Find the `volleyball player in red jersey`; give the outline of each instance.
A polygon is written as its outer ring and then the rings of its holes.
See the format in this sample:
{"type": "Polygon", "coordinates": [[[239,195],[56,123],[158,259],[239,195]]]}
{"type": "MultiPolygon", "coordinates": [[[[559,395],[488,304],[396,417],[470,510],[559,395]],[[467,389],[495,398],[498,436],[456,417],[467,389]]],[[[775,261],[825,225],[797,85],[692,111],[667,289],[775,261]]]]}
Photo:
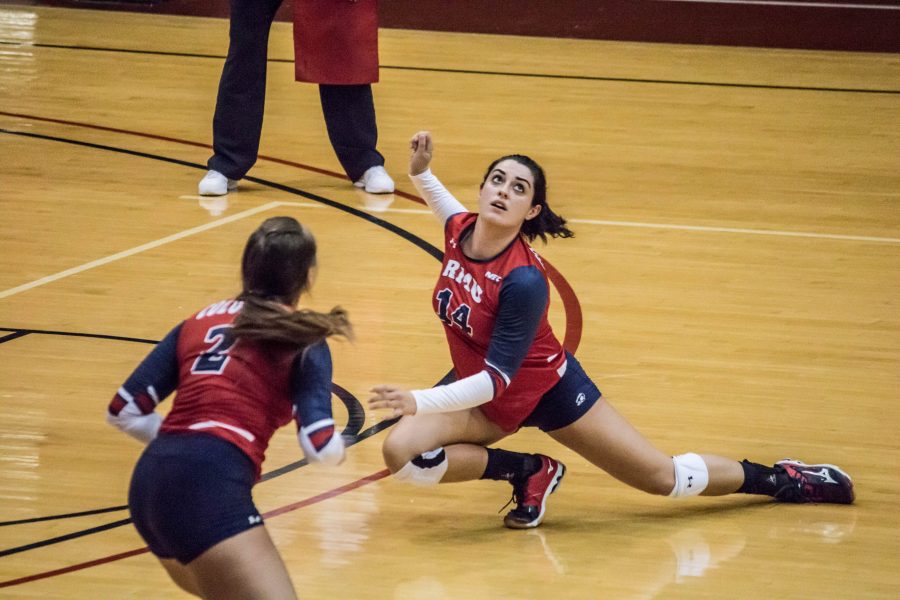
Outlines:
{"type": "Polygon", "coordinates": [[[316,245],[312,234],[291,217],[277,217],[266,220],[248,239],[242,258],[243,291],[236,298],[214,303],[178,324],[151,352],[125,382],[108,406],[108,422],[148,445],[135,467],[129,492],[129,506],[135,527],[176,583],[188,592],[204,598],[296,598],[291,580],[253,502],[250,490],[259,478],[265,451],[276,429],[295,419],[300,443],[308,461],[336,465],[344,458],[344,442],[335,430],[331,406],[331,356],[325,339],[334,335],[349,337],[352,333],[345,311],[336,307],[327,314],[296,308],[299,298],[312,284],[316,260],[316,245]],[[165,420],[153,408],[173,391],[178,393],[165,420]]]}
{"type": "Polygon", "coordinates": [[[851,477],[833,465],[809,465],[789,459],[771,466],[694,453],[669,456],[656,448],[608,404],[576,359],[564,350],[548,325],[549,287],[542,261],[528,244],[536,238],[573,236],[565,221],[547,206],[545,173],[532,159],[521,155],[504,156],[490,164],[480,187],[478,213],[469,213],[429,170],[434,146],[429,132],[419,132],[411,140],[410,177],[445,229],[445,254],[433,297],[434,308],[444,327],[458,381],[414,392],[391,385],[376,386],[368,403],[372,409],[389,409],[394,416],[403,416],[384,441],[383,452],[387,466],[398,480],[424,485],[479,479],[506,480],[512,484],[516,506],[503,519],[507,528],[537,527],[544,518],[547,499],[564,477],[565,465],[545,455],[519,453],[488,447],[524,426],[537,427],[618,479],[643,491],[672,497],[742,493],[770,495],[780,501],[852,503],[854,494],[851,477]]]}

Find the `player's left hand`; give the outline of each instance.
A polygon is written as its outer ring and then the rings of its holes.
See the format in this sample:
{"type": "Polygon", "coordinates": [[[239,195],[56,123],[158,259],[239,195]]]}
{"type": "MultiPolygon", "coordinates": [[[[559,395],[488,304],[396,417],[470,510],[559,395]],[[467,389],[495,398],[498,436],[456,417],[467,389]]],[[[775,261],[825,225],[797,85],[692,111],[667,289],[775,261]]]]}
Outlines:
{"type": "Polygon", "coordinates": [[[381,409],[386,409],[391,411],[391,417],[399,417],[405,415],[416,415],[417,407],[415,399],[411,391],[391,385],[381,385],[375,387],[370,390],[374,395],[368,399],[368,404],[369,408],[374,410],[381,409]]]}

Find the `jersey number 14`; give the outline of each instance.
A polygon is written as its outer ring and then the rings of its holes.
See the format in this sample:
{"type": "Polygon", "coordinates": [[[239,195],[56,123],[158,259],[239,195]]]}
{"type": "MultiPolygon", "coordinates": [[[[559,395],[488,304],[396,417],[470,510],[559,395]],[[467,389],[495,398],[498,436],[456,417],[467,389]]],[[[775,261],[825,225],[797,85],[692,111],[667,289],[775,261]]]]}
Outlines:
{"type": "Polygon", "coordinates": [[[451,326],[455,325],[462,329],[467,335],[472,336],[473,331],[468,322],[471,310],[470,306],[463,302],[450,313],[450,306],[453,296],[452,290],[448,288],[444,288],[435,295],[438,302],[437,310],[439,318],[447,325],[451,326]]]}

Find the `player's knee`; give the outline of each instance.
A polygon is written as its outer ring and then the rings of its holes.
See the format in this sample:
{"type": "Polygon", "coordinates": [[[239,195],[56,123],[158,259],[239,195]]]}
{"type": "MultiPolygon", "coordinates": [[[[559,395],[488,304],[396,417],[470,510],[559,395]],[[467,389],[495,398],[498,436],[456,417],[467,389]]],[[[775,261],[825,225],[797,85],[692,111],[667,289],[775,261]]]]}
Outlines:
{"type": "Polygon", "coordinates": [[[675,484],[675,476],[671,460],[666,462],[657,469],[638,486],[643,491],[650,494],[662,496],[668,496],[672,491],[675,484]]]}
{"type": "Polygon", "coordinates": [[[445,450],[441,447],[421,454],[409,461],[400,469],[394,473],[395,480],[421,486],[429,486],[438,484],[448,469],[448,463],[445,450]]]}
{"type": "Polygon", "coordinates": [[[671,457],[674,467],[674,482],[667,495],[674,498],[699,495],[705,490],[709,482],[709,474],[707,465],[700,455],[693,453],[689,453],[671,457]]]}
{"type": "Polygon", "coordinates": [[[386,466],[391,472],[393,474],[400,470],[407,461],[403,460],[395,447],[386,440],[382,447],[383,458],[386,466]]]}
{"type": "Polygon", "coordinates": [[[397,432],[392,431],[387,437],[383,443],[382,448],[382,452],[385,464],[392,473],[396,473],[415,456],[415,452],[410,449],[410,445],[405,441],[401,435],[393,435],[397,432]]]}

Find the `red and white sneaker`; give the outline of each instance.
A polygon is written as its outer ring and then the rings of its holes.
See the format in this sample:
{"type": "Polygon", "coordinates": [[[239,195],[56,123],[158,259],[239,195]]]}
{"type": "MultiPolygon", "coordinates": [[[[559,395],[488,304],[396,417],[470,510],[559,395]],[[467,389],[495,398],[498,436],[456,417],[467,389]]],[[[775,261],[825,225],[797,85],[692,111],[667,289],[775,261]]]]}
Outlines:
{"type": "Polygon", "coordinates": [[[558,487],[565,473],[566,469],[564,464],[552,458],[542,455],[536,455],[541,461],[540,469],[523,481],[512,481],[513,489],[513,500],[518,506],[506,514],[504,524],[507,528],[524,529],[537,527],[543,520],[545,513],[547,499],[558,487]]]}
{"type": "Polygon", "coordinates": [[[853,502],[855,498],[852,480],[849,475],[838,467],[830,464],[819,464],[809,465],[800,461],[790,459],[786,459],[775,463],[776,470],[780,467],[783,472],[776,475],[783,485],[775,495],[776,500],[795,503],[834,503],[849,504],[853,502]]]}

